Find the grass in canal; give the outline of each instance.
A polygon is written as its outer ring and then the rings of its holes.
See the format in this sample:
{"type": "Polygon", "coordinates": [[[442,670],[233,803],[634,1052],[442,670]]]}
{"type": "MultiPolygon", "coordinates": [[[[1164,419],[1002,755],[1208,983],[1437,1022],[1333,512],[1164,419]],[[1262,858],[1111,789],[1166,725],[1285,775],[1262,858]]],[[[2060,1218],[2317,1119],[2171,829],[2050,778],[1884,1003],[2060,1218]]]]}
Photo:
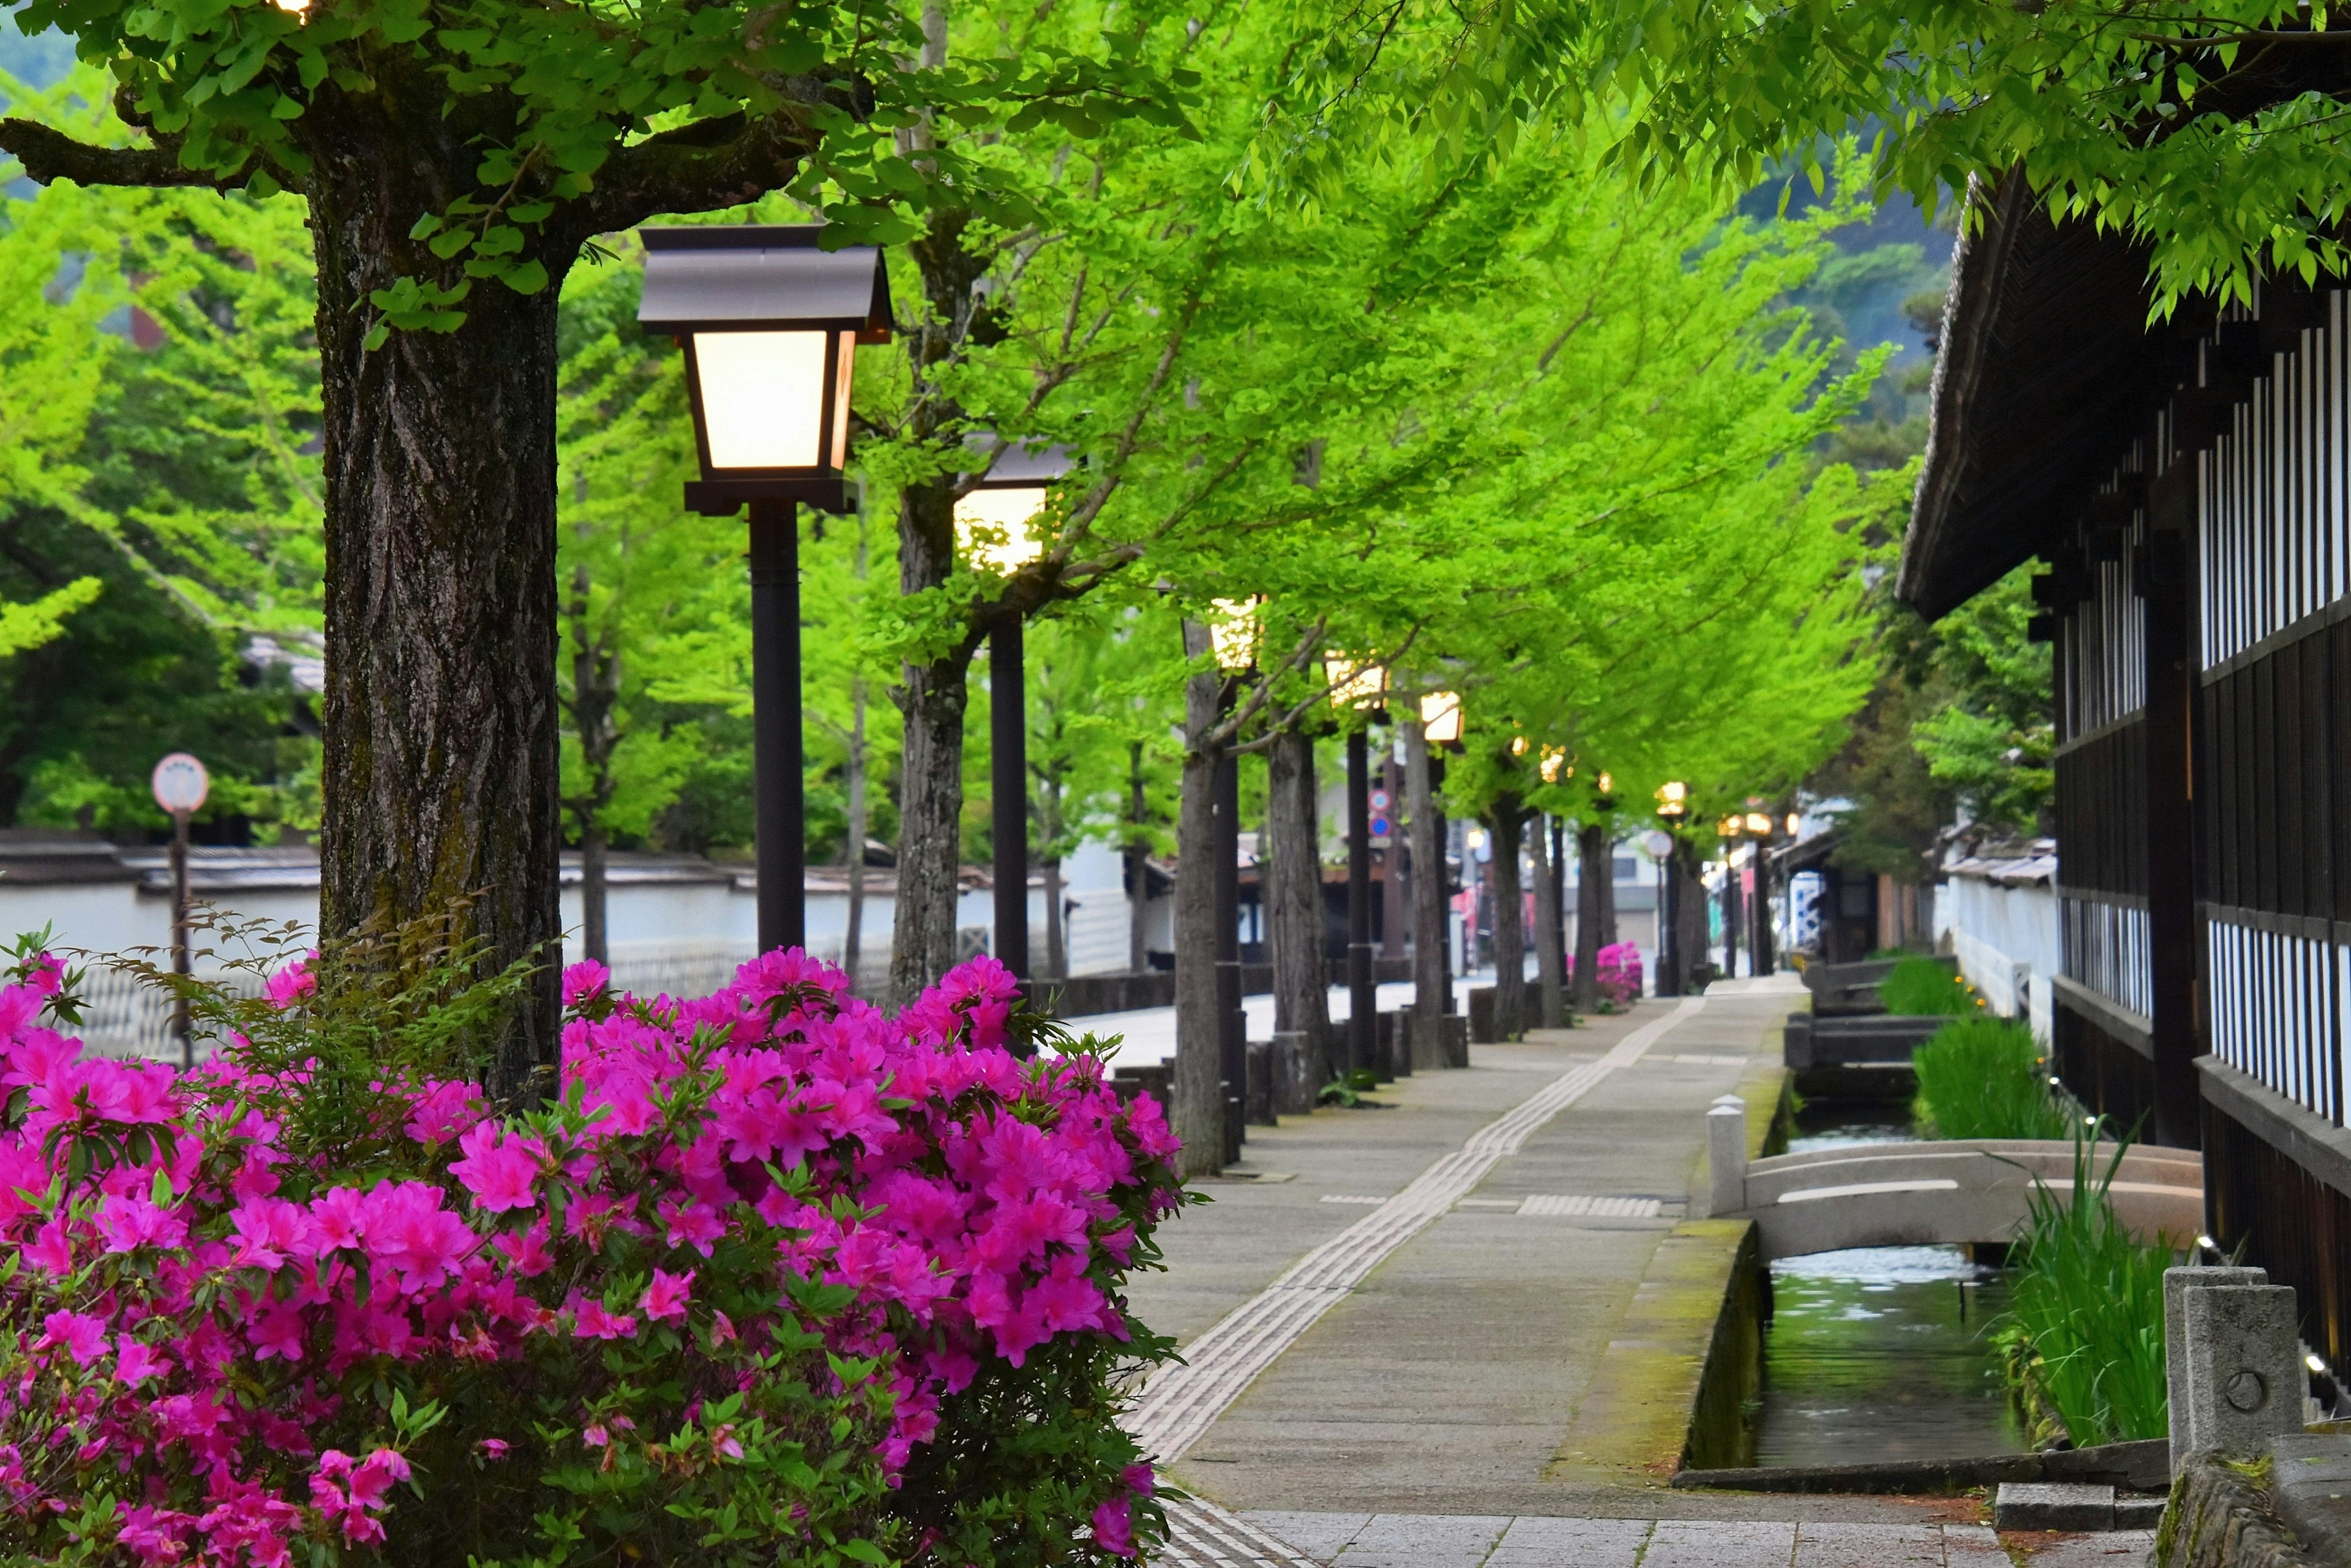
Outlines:
{"type": "Polygon", "coordinates": [[[2126,1145],[2111,1145],[2111,1158],[2077,1127],[2074,1134],[2073,1202],[2036,1181],[2026,1227],[2010,1255],[2015,1268],[2009,1323],[2000,1332],[2010,1377],[2037,1425],[2045,1427],[2053,1412],[2076,1446],[2165,1437],[2168,1428],[2161,1276],[2176,1259],[2170,1248],[2140,1243],[2119,1223],[2108,1194],[2126,1145]]]}
{"type": "Polygon", "coordinates": [[[1945,964],[1931,958],[1915,956],[1899,960],[1878,988],[1878,998],[1890,1015],[1966,1017],[1977,1013],[1983,1005],[1971,988],[1945,964]]]}
{"type": "Polygon", "coordinates": [[[1918,1092],[1913,1105],[1913,1119],[1927,1135],[1943,1138],[2065,1138],[2075,1127],[2074,1113],[2053,1094],[2042,1050],[2027,1027],[1992,1018],[1966,1018],[1946,1026],[1913,1052],[1918,1092]]]}

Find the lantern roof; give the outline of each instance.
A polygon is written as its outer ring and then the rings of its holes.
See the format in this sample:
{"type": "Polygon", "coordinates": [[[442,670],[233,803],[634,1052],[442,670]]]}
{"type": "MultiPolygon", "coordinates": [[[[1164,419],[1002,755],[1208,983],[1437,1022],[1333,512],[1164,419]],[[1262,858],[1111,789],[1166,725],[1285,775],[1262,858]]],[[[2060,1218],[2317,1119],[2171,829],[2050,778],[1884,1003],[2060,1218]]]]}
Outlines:
{"type": "Polygon", "coordinates": [[[641,325],[674,333],[734,330],[855,330],[861,343],[885,343],[893,329],[885,262],[879,246],[853,246],[828,251],[819,247],[823,225],[663,225],[638,230],[646,250],[644,280],[638,315],[641,325]]]}
{"type": "MultiPolygon", "coordinates": [[[[973,489],[1045,486],[1069,474],[1078,461],[1071,448],[1061,444],[1039,445],[1015,442],[1004,447],[987,472],[973,482],[973,489]]],[[[966,435],[967,447],[978,456],[996,438],[984,432],[975,432],[966,435]]]]}

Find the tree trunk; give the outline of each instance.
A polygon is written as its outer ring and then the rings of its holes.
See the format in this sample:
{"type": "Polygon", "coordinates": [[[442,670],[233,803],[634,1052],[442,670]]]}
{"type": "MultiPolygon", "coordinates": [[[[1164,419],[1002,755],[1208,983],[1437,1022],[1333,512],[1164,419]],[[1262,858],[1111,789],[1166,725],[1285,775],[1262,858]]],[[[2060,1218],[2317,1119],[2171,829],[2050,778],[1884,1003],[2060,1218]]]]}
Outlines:
{"type": "Polygon", "coordinates": [[[1068,967],[1062,904],[1063,887],[1061,859],[1057,854],[1041,862],[1046,907],[1046,973],[1057,978],[1067,978],[1068,967]]]}
{"type": "Polygon", "coordinates": [[[868,775],[865,738],[867,693],[863,676],[852,676],[851,732],[845,764],[847,800],[847,844],[845,848],[848,900],[841,966],[853,990],[861,984],[862,930],[865,897],[865,847],[869,831],[868,775]]]}
{"type": "Polygon", "coordinates": [[[1496,970],[1495,1013],[1498,1032],[1513,1039],[1523,1032],[1525,1016],[1523,894],[1520,862],[1522,846],[1523,809],[1514,793],[1499,797],[1488,821],[1492,839],[1493,946],[1496,970]]]}
{"type": "Polygon", "coordinates": [[[581,832],[581,860],[582,951],[586,958],[609,966],[607,882],[608,835],[600,823],[592,821],[581,832]]]}
{"type": "Polygon", "coordinates": [[[1698,849],[1688,842],[1677,841],[1671,858],[1677,882],[1677,903],[1679,995],[1690,995],[1699,989],[1695,983],[1700,966],[1708,962],[1709,946],[1709,898],[1699,873],[1698,849]]]}
{"type": "Polygon", "coordinates": [[[1399,725],[1406,747],[1406,805],[1411,865],[1415,1038],[1422,1053],[1416,1063],[1442,1060],[1437,1042],[1439,1019],[1444,1015],[1447,957],[1447,883],[1444,825],[1436,807],[1432,759],[1422,725],[1408,720],[1399,725]]]}
{"type": "Polygon", "coordinates": [[[394,135],[333,165],[324,157],[311,194],[323,398],[326,568],[320,935],[345,937],[372,921],[396,924],[464,909],[456,933],[482,941],[485,975],[524,960],[543,966],[478,1050],[493,1100],[533,1097],[559,1059],[560,936],[556,548],[556,302],[569,256],[548,258],[549,287],[526,298],[492,282],[475,286],[455,332],[398,331],[371,353],[361,343],[378,316],[367,296],[390,281],[387,258],[414,252],[405,234],[417,214],[444,206],[427,169],[386,171],[394,135]]]}
{"type": "Polygon", "coordinates": [[[959,886],[963,748],[967,686],[963,659],[904,667],[904,683],[894,693],[902,711],[904,772],[890,992],[894,1006],[905,1006],[954,965],[959,886]]]}
{"type": "Polygon", "coordinates": [[[1267,847],[1265,898],[1265,935],[1270,952],[1276,1031],[1301,1031],[1318,1056],[1329,1036],[1325,915],[1322,892],[1321,838],[1312,737],[1293,729],[1274,736],[1268,756],[1267,847]]]}
{"type": "Polygon", "coordinates": [[[1144,762],[1144,744],[1140,740],[1129,743],[1130,783],[1129,836],[1124,853],[1129,895],[1129,922],[1130,973],[1141,974],[1148,970],[1148,840],[1145,834],[1147,805],[1144,762]]]}
{"type": "Polygon", "coordinates": [[[1573,988],[1574,1007],[1588,1013],[1596,1010],[1600,996],[1598,982],[1598,952],[1606,942],[1603,912],[1608,879],[1613,873],[1605,830],[1598,821],[1587,821],[1578,829],[1579,876],[1573,988]]]}
{"type": "Polygon", "coordinates": [[[1535,819],[1532,837],[1536,902],[1536,939],[1538,964],[1540,1023],[1545,1029],[1563,1028],[1562,929],[1558,884],[1553,875],[1548,819],[1539,814],[1535,819]]]}
{"type": "MultiPolygon", "coordinates": [[[[1213,1175],[1222,1169],[1225,1109],[1220,1082],[1220,1038],[1216,962],[1217,935],[1215,783],[1222,749],[1208,739],[1219,722],[1220,680],[1213,671],[1188,678],[1186,687],[1186,729],[1178,824],[1176,926],[1176,989],[1177,1040],[1171,1113],[1174,1131],[1184,1145],[1178,1166],[1186,1176],[1213,1175]]],[[[1207,630],[1187,621],[1184,632],[1187,658],[1207,652],[1207,630]]]]}
{"type": "Polygon", "coordinates": [[[1614,894],[1614,845],[1609,823],[1604,820],[1597,827],[1598,840],[1597,861],[1598,867],[1599,938],[1602,946],[1614,946],[1621,942],[1614,894]]]}

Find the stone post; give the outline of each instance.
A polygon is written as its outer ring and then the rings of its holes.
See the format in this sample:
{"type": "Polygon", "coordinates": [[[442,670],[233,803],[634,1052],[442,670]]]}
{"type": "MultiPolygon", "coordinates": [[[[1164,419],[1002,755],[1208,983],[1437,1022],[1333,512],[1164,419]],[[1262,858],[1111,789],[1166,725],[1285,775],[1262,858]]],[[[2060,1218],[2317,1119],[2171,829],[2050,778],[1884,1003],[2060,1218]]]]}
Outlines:
{"type": "Polygon", "coordinates": [[[2188,1266],[2167,1269],[2163,1280],[2165,1337],[2171,1471],[2177,1477],[2190,1448],[2189,1439],[2189,1355],[2187,1348],[2185,1301],[2188,1289],[2267,1284],[2266,1270],[2258,1268],[2188,1266]]]}
{"type": "Polygon", "coordinates": [[[1737,1096],[1725,1095],[1716,1101],[1708,1113],[1708,1158],[1710,1180],[1708,1214],[1719,1217],[1746,1207],[1747,1137],[1746,1103],[1737,1096]]]}
{"type": "Polygon", "coordinates": [[[2304,1378],[2299,1360],[2294,1291],[2289,1287],[2263,1285],[2190,1286],[2183,1292],[2189,1368],[2189,1448],[2191,1454],[2210,1451],[2234,1458],[2256,1458],[2265,1453],[2271,1437],[2301,1431],[2304,1378]]]}

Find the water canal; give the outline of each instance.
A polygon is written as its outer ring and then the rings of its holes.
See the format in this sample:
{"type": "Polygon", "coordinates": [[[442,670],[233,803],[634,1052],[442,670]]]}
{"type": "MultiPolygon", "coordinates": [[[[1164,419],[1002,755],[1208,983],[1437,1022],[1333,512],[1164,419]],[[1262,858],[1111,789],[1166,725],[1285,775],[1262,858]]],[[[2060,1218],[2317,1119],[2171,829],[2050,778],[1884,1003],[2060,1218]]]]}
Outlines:
{"type": "MultiPolygon", "coordinates": [[[[2024,1450],[2029,1445],[2001,1379],[1999,1354],[1990,1332],[2008,1304],[2006,1271],[1972,1261],[1964,1248],[1931,1246],[1855,1249],[1780,1260],[1772,1265],[1773,1313],[1765,1334],[1761,1410],[1755,1429],[1756,1464],[1781,1467],[1972,1457],[2024,1450]]],[[[1813,1107],[1800,1114],[1791,1151],[1909,1138],[1904,1107],[1813,1107]]]]}

